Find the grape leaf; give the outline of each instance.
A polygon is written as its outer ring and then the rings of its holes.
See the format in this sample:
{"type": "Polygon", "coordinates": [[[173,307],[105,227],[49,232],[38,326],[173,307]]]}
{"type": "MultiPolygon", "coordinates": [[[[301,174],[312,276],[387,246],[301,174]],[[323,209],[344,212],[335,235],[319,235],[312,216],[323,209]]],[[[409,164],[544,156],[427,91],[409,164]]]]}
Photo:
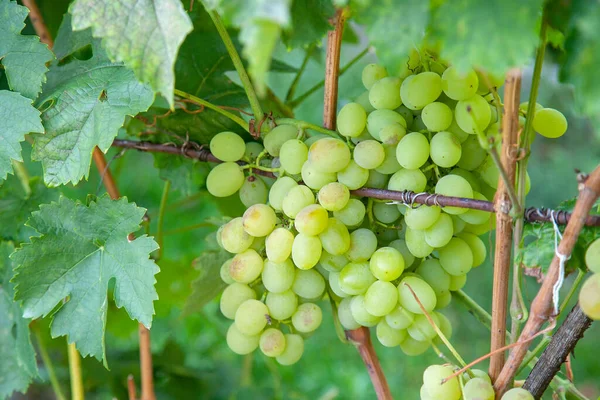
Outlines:
{"type": "Polygon", "coordinates": [[[182,157],[166,154],[154,153],[154,166],[160,170],[159,175],[161,179],[170,181],[172,185],[172,189],[181,191],[183,195],[188,196],[196,193],[205,186],[206,178],[209,172],[209,168],[207,163],[197,161],[182,157]]]}
{"type": "Polygon", "coordinates": [[[14,289],[10,280],[13,274],[13,267],[9,256],[14,249],[11,243],[1,241],[0,246],[0,365],[0,398],[8,398],[13,391],[25,392],[32,379],[38,375],[35,353],[30,339],[29,326],[30,321],[21,317],[21,307],[13,301],[14,289]]]}
{"type": "Polygon", "coordinates": [[[146,111],[153,101],[153,94],[149,87],[140,83],[131,71],[122,64],[110,62],[96,40],[92,44],[93,57],[87,60],[74,60],[64,65],[53,65],[48,74],[48,80],[38,101],[39,107],[43,109],[42,122],[46,131],[45,135],[36,135],[32,158],[43,162],[45,183],[54,186],[71,182],[76,183],[89,174],[92,150],[97,146],[106,153],[123,122],[126,115],[135,115],[141,111],[146,111]]]}
{"type": "Polygon", "coordinates": [[[143,0],[134,2],[107,0],[76,0],[70,7],[73,29],[80,30],[91,27],[94,37],[102,38],[102,43],[112,61],[122,61],[131,69],[141,81],[149,83],[154,90],[161,93],[168,101],[172,108],[174,102],[173,97],[175,82],[173,69],[179,48],[185,38],[193,29],[191,21],[179,0],[143,0]]]}
{"type": "Polygon", "coordinates": [[[201,255],[193,261],[193,267],[199,271],[199,275],[192,283],[192,293],[188,298],[183,313],[188,314],[200,311],[204,305],[217,296],[227,285],[220,279],[220,266],[232,256],[222,249],[204,250],[201,255]]]}
{"type": "Polygon", "coordinates": [[[8,173],[12,173],[11,159],[13,160],[22,161],[20,142],[24,140],[26,134],[33,132],[38,133],[45,132],[40,120],[40,112],[32,106],[32,100],[15,92],[0,90],[0,123],[0,180],[5,179],[8,173]]]}
{"type": "Polygon", "coordinates": [[[474,67],[480,67],[495,74],[503,74],[510,68],[524,65],[530,60],[538,42],[538,21],[541,15],[542,0],[523,1],[519,0],[457,0],[444,3],[438,8],[430,25],[435,40],[439,41],[441,49],[441,56],[462,70],[474,67]]]}
{"type": "Polygon", "coordinates": [[[55,57],[45,44],[41,43],[37,36],[24,36],[20,34],[25,26],[24,21],[29,11],[26,7],[18,5],[14,2],[6,0],[0,0],[0,46],[0,59],[4,67],[9,86],[13,90],[20,93],[24,96],[34,100],[40,92],[47,70],[46,63],[55,57]]]}
{"type": "Polygon", "coordinates": [[[130,316],[149,328],[154,314],[153,301],[158,299],[154,286],[159,269],[148,255],[158,247],[153,239],[144,235],[129,242],[127,235],[138,230],[145,211],[124,198],[114,201],[104,195],[87,205],[62,197],[57,202],[41,206],[39,211],[34,212],[27,223],[42,236],[31,238],[31,243],[21,246],[11,257],[17,266],[14,279],[16,295],[15,299],[23,302],[24,318],[46,317],[58,304],[60,308],[53,316],[51,330],[53,338],[66,335],[70,343],[75,342],[82,356],[92,355],[107,364],[104,338],[108,300],[107,293],[109,282],[115,279],[114,296],[117,307],[124,307],[130,316]],[[68,295],[70,300],[61,304],[68,295]]]}
{"type": "Polygon", "coordinates": [[[318,42],[324,37],[328,30],[332,28],[329,19],[333,17],[335,13],[335,9],[330,0],[294,0],[292,5],[291,14],[291,29],[286,29],[283,33],[283,38],[284,42],[288,47],[293,48],[303,47],[318,42]]]}

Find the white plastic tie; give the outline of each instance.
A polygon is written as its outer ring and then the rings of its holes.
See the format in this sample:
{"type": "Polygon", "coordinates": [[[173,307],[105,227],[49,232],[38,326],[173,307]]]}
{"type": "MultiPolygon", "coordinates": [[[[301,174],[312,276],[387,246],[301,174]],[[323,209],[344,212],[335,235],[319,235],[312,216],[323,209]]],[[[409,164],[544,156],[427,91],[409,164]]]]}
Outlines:
{"type": "Polygon", "coordinates": [[[564,282],[565,268],[566,261],[570,259],[570,255],[565,255],[560,253],[558,249],[558,241],[559,237],[562,241],[562,235],[558,226],[556,218],[556,211],[552,210],[550,214],[551,219],[554,229],[555,254],[559,259],[559,271],[557,280],[553,287],[553,297],[554,311],[555,315],[559,313],[559,306],[560,290],[564,282]]]}

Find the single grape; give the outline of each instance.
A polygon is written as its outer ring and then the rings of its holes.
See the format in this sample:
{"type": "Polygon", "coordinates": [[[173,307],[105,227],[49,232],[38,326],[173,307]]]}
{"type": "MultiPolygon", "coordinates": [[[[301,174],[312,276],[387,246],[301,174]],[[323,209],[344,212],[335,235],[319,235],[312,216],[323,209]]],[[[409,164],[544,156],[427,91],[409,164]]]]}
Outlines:
{"type": "Polygon", "coordinates": [[[235,323],[232,323],[228,329],[226,339],[227,344],[230,349],[236,354],[243,355],[251,353],[258,348],[260,336],[258,334],[254,335],[246,335],[237,328],[235,323]]]}
{"type": "Polygon", "coordinates": [[[453,118],[453,113],[449,106],[440,102],[434,102],[425,106],[422,111],[421,116],[423,122],[429,131],[434,132],[444,131],[451,126],[453,118]]]}
{"type": "Polygon", "coordinates": [[[439,249],[439,256],[440,262],[445,271],[454,276],[463,275],[470,271],[473,265],[473,252],[467,243],[463,240],[459,238],[452,238],[447,245],[439,249]]]}
{"type": "Polygon", "coordinates": [[[334,217],[349,227],[354,227],[360,225],[364,219],[366,208],[364,204],[360,200],[351,198],[348,202],[345,207],[340,210],[333,212],[334,217]]]}
{"type": "MultiPolygon", "coordinates": [[[[465,142],[468,138],[472,136],[470,133],[463,131],[456,121],[456,118],[454,118],[449,128],[445,129],[448,131],[452,133],[458,138],[461,143],[465,142]]],[[[480,147],[478,140],[477,143],[480,147]]],[[[487,156],[487,151],[486,154],[487,156]]]]}
{"type": "Polygon", "coordinates": [[[440,76],[433,72],[423,72],[416,75],[407,77],[402,83],[400,92],[403,103],[409,108],[415,110],[420,110],[428,104],[434,102],[442,92],[442,82],[440,76]]]}
{"type": "Polygon", "coordinates": [[[456,291],[462,289],[466,283],[467,277],[466,273],[462,275],[455,276],[451,275],[450,278],[451,278],[450,283],[450,288],[449,286],[450,291],[456,291]]]}
{"type": "Polygon", "coordinates": [[[282,365],[288,366],[296,363],[301,357],[304,351],[304,339],[300,335],[294,334],[285,334],[285,341],[286,345],[284,350],[282,354],[276,357],[277,362],[282,365]]]}
{"type": "Polygon", "coordinates": [[[385,156],[385,151],[382,144],[374,140],[366,140],[357,144],[353,152],[354,160],[360,167],[367,169],[374,169],[380,166],[384,160],[385,156]]]}
{"type": "MultiPolygon", "coordinates": [[[[354,102],[362,106],[362,107],[367,114],[375,110],[371,104],[369,100],[369,92],[370,91],[366,90],[354,100],[354,102]]],[[[338,129],[339,127],[339,121],[338,123],[338,129]]],[[[338,117],[339,119],[339,115],[338,113],[338,117]]]]}
{"type": "Polygon", "coordinates": [[[301,269],[309,269],[314,267],[318,262],[321,256],[322,246],[318,237],[306,235],[300,232],[294,239],[292,250],[292,260],[297,267],[301,269]]]}
{"type": "Polygon", "coordinates": [[[377,338],[381,344],[387,347],[395,347],[399,345],[406,339],[407,334],[406,330],[396,330],[389,326],[385,320],[382,320],[377,324],[376,331],[377,338]]]}
{"type": "Polygon", "coordinates": [[[297,310],[292,316],[292,323],[295,329],[300,332],[305,333],[311,332],[317,329],[320,325],[322,321],[322,313],[321,308],[317,305],[313,303],[306,303],[299,305],[297,310]]]}
{"type": "Polygon", "coordinates": [[[346,298],[350,296],[351,295],[347,293],[341,289],[339,282],[339,272],[330,272],[329,275],[328,279],[329,285],[334,294],[341,298],[346,298]]]}
{"type": "Polygon", "coordinates": [[[397,145],[383,145],[385,155],[384,160],[374,171],[384,174],[392,174],[396,172],[401,169],[401,167],[397,160],[396,155],[396,151],[397,145]]]}
{"type": "Polygon", "coordinates": [[[247,300],[252,299],[256,299],[256,292],[248,286],[240,283],[234,282],[225,288],[221,296],[220,303],[220,309],[222,314],[227,318],[232,320],[235,318],[235,314],[240,305],[247,300]]]}
{"type": "Polygon", "coordinates": [[[280,156],[280,151],[284,143],[291,139],[295,139],[298,135],[298,128],[292,125],[278,125],[265,135],[263,141],[264,146],[267,151],[271,156],[276,157],[280,156]]]}
{"type": "Polygon", "coordinates": [[[427,179],[424,173],[418,169],[410,170],[412,169],[401,169],[390,177],[388,184],[388,189],[398,191],[409,190],[417,193],[422,192],[425,190],[427,183],[427,179]]]}
{"type": "Polygon", "coordinates": [[[372,106],[376,109],[388,109],[392,110],[400,106],[402,103],[400,96],[400,88],[402,81],[400,78],[394,77],[385,77],[375,82],[369,90],[369,100],[372,106]]]}
{"type": "Polygon", "coordinates": [[[420,132],[426,130],[427,130],[427,128],[423,122],[421,114],[418,114],[414,116],[413,122],[409,128],[408,130],[411,131],[416,132],[420,132]]]}
{"type": "Polygon", "coordinates": [[[471,379],[465,384],[463,392],[464,400],[495,400],[495,393],[492,384],[488,381],[483,378],[476,377],[471,379]]]}
{"type": "Polygon", "coordinates": [[[504,75],[495,75],[488,72],[477,69],[476,72],[478,78],[479,84],[478,91],[477,89],[477,94],[483,95],[490,92],[490,86],[493,88],[500,88],[504,83],[504,75]]]}
{"type": "Polygon", "coordinates": [[[534,399],[533,395],[526,390],[522,388],[513,388],[509,390],[502,396],[501,400],[534,400],[534,399]]]}
{"type": "Polygon", "coordinates": [[[361,325],[356,321],[352,315],[351,308],[351,304],[352,298],[348,297],[343,299],[338,305],[337,310],[338,314],[338,318],[343,328],[347,330],[351,330],[359,328],[361,325]]]}
{"type": "Polygon", "coordinates": [[[333,173],[341,171],[347,166],[350,161],[351,157],[350,151],[346,143],[338,139],[328,137],[316,141],[309,147],[308,159],[310,163],[317,171],[325,173],[333,173]]]}
{"type": "Polygon", "coordinates": [[[585,263],[589,270],[596,273],[600,273],[600,237],[590,244],[587,249],[585,255],[585,263]]]}
{"type": "Polygon", "coordinates": [[[292,289],[297,295],[305,299],[315,299],[321,297],[325,290],[325,281],[322,275],[314,269],[306,270],[302,270],[296,269],[292,289]]]}
{"type": "Polygon", "coordinates": [[[471,69],[464,73],[458,72],[460,71],[456,68],[452,66],[447,68],[442,75],[442,87],[445,94],[450,98],[456,100],[465,100],[476,94],[479,86],[479,82],[478,77],[475,71],[471,69]]]}
{"type": "Polygon", "coordinates": [[[288,290],[281,293],[277,293],[269,292],[266,297],[265,302],[269,310],[271,317],[277,320],[285,320],[291,317],[296,310],[298,305],[298,299],[295,293],[291,290],[288,290]]]}
{"type": "Polygon", "coordinates": [[[263,261],[260,255],[254,249],[249,249],[235,255],[230,265],[229,271],[231,278],[237,282],[244,283],[250,283],[259,277],[263,268],[263,261]]]}
{"type": "Polygon", "coordinates": [[[433,225],[438,219],[441,213],[440,207],[436,206],[431,206],[431,207],[422,205],[424,206],[417,206],[417,208],[412,208],[408,207],[405,214],[405,219],[407,226],[411,228],[411,229],[422,230],[426,229],[433,225]]]}
{"type": "Polygon", "coordinates": [[[328,215],[327,210],[320,205],[316,204],[312,204],[303,208],[296,216],[294,221],[294,225],[297,231],[306,235],[315,236],[324,231],[328,224],[328,215]]]}
{"type": "Polygon", "coordinates": [[[455,215],[451,215],[453,225],[454,233],[457,234],[463,232],[463,231],[467,224],[464,220],[460,219],[460,217],[455,215]]]}
{"type": "MultiPolygon", "coordinates": [[[[439,179],[435,187],[435,193],[446,196],[469,198],[473,198],[473,190],[467,180],[460,176],[456,175],[446,175],[439,179]]],[[[469,210],[456,207],[444,207],[443,210],[447,213],[457,215],[467,212],[469,210]]]]}
{"type": "Polygon", "coordinates": [[[408,248],[415,258],[423,258],[429,256],[433,251],[433,247],[428,244],[425,239],[425,232],[422,230],[414,230],[407,227],[405,234],[405,241],[408,248]]]}
{"type": "MultiPolygon", "coordinates": [[[[383,189],[387,187],[388,176],[375,170],[369,170],[369,178],[365,185],[367,187],[372,188],[383,189]]],[[[394,160],[395,158],[395,151],[394,153],[394,160]]]]}
{"type": "Polygon", "coordinates": [[[476,168],[480,166],[487,156],[487,152],[483,149],[479,143],[477,136],[473,135],[469,135],[468,137],[461,145],[462,148],[461,157],[457,164],[457,166],[466,170],[471,171],[475,170],[476,168]]]}
{"type": "Polygon", "coordinates": [[[362,133],[366,126],[367,115],[363,106],[357,103],[348,103],[339,111],[337,118],[337,129],[343,136],[350,137],[358,137],[362,133]]]}
{"type": "Polygon", "coordinates": [[[255,299],[248,299],[241,304],[238,308],[235,315],[235,326],[242,334],[251,336],[252,335],[258,335],[263,330],[267,323],[269,315],[269,311],[266,305],[260,301],[255,299]]]}
{"type": "Polygon", "coordinates": [[[475,170],[479,175],[482,180],[488,185],[494,189],[496,189],[498,184],[499,175],[499,171],[497,167],[493,161],[492,157],[486,157],[482,164],[475,170]]]}
{"type": "Polygon", "coordinates": [[[396,123],[401,125],[405,128],[408,126],[404,118],[398,113],[392,110],[381,109],[371,112],[367,117],[367,129],[372,138],[380,141],[380,133],[382,129],[389,125],[396,123]]]}
{"type": "Polygon", "coordinates": [[[424,238],[426,243],[430,246],[434,248],[439,248],[445,246],[452,239],[454,232],[454,225],[453,220],[451,216],[445,213],[441,213],[435,223],[424,231],[424,238]]]}
{"type": "Polygon", "coordinates": [[[326,184],[336,181],[337,177],[336,173],[327,173],[320,171],[314,166],[309,162],[305,162],[302,167],[301,174],[302,179],[305,185],[309,187],[314,190],[318,190],[322,188],[326,184]]]}
{"type": "Polygon", "coordinates": [[[398,162],[403,168],[410,169],[418,169],[429,159],[430,147],[429,142],[425,136],[418,132],[411,132],[401,139],[396,149],[396,155],[398,162]]]}
{"type": "Polygon", "coordinates": [[[244,230],[242,217],[238,217],[233,219],[226,224],[222,226],[220,237],[221,246],[227,251],[231,253],[240,253],[248,249],[254,240],[255,239],[244,230]]]}
{"type": "Polygon", "coordinates": [[[312,191],[309,187],[302,185],[298,185],[291,188],[287,194],[283,199],[282,205],[282,209],[285,215],[291,218],[296,218],[297,214],[303,209],[308,206],[315,203],[315,197],[312,191]]]}
{"type": "Polygon", "coordinates": [[[305,143],[297,139],[292,139],[287,141],[281,146],[279,158],[281,166],[288,174],[300,174],[303,164],[308,160],[308,148],[305,143]]]}
{"type": "Polygon", "coordinates": [[[265,236],[261,237],[255,237],[250,248],[251,249],[255,250],[258,254],[263,254],[265,250],[265,246],[266,238],[265,236]]]}
{"type": "Polygon", "coordinates": [[[284,262],[278,263],[269,260],[265,260],[262,272],[262,283],[269,292],[280,293],[285,291],[291,288],[296,276],[295,273],[296,269],[290,259],[286,259],[284,262]]]}
{"type": "Polygon", "coordinates": [[[479,192],[481,191],[481,186],[482,182],[473,172],[457,167],[451,170],[449,174],[456,175],[463,177],[470,185],[474,192],[476,191],[479,192]]]}
{"type": "Polygon", "coordinates": [[[392,123],[387,125],[379,130],[379,140],[385,145],[392,146],[396,146],[399,142],[407,133],[406,128],[402,125],[398,123],[392,123]]]}
{"type": "MultiPolygon", "coordinates": [[[[407,333],[414,339],[418,341],[429,341],[435,338],[437,334],[425,315],[420,314],[415,316],[414,322],[411,326],[407,328],[407,333]]],[[[439,320],[436,313],[432,313],[431,317],[435,324],[439,326],[439,320]]]]}
{"type": "Polygon", "coordinates": [[[594,320],[600,320],[600,273],[595,273],[587,279],[580,290],[579,297],[579,304],[583,312],[590,318],[594,320]]]}
{"type": "Polygon", "coordinates": [[[470,369],[471,373],[475,376],[471,377],[468,373],[463,374],[463,378],[465,382],[467,382],[474,378],[479,378],[489,383],[491,383],[491,379],[487,372],[480,369],[476,369],[472,368],[474,369],[470,369]]]}
{"type": "Polygon", "coordinates": [[[250,176],[245,179],[243,184],[239,190],[239,196],[242,203],[245,207],[249,207],[255,204],[263,204],[267,202],[268,196],[268,189],[264,181],[260,177],[256,176],[250,176]]]}
{"type": "Polygon", "coordinates": [[[234,258],[230,258],[230,259],[226,261],[221,265],[220,270],[220,276],[223,282],[224,282],[229,285],[235,282],[229,273],[229,267],[233,259],[234,258]]]}
{"type": "MultiPolygon", "coordinates": [[[[528,114],[527,113],[529,106],[529,102],[527,101],[528,102],[523,102],[519,105],[519,109],[520,113],[524,114],[528,114]]],[[[536,102],[534,106],[534,113],[542,110],[544,107],[540,104],[536,102]]]]}
{"type": "Polygon", "coordinates": [[[350,195],[348,188],[344,185],[340,183],[336,182],[332,182],[327,184],[320,189],[318,193],[318,198],[319,202],[326,210],[331,211],[338,211],[345,207],[349,201],[350,195]]]}
{"type": "Polygon", "coordinates": [[[230,162],[234,162],[240,160],[244,155],[246,148],[244,141],[240,136],[232,132],[226,131],[217,134],[211,139],[209,147],[212,154],[221,161],[230,162]]]}
{"type": "Polygon", "coordinates": [[[411,267],[415,260],[414,256],[409,250],[407,245],[405,241],[401,239],[397,239],[389,243],[389,247],[393,247],[400,252],[404,261],[404,268],[407,269],[411,267]]]}
{"type": "Polygon", "coordinates": [[[335,218],[329,218],[327,228],[318,235],[321,242],[323,249],[331,255],[341,255],[347,252],[350,247],[350,235],[346,226],[340,221],[335,218]]]}
{"type": "MultiPolygon", "coordinates": [[[[491,216],[491,213],[486,211],[480,210],[470,209],[464,213],[459,215],[459,217],[469,224],[476,225],[482,224],[488,222],[491,216]]],[[[482,194],[474,190],[473,193],[473,198],[477,200],[482,200],[487,201],[488,199],[482,194]]]]}
{"type": "Polygon", "coordinates": [[[269,203],[274,209],[278,211],[282,211],[282,206],[283,200],[290,190],[294,187],[298,185],[296,181],[289,177],[285,176],[276,180],[271,187],[269,191],[269,203]]]}
{"type": "Polygon", "coordinates": [[[409,311],[415,314],[424,314],[415,298],[415,296],[417,297],[427,312],[431,312],[435,307],[437,299],[434,291],[429,284],[428,284],[422,279],[415,276],[407,276],[403,278],[398,286],[399,296],[399,304],[409,311]],[[409,287],[410,287],[415,292],[414,296],[409,287]]]}
{"type": "Polygon", "coordinates": [[[564,115],[560,112],[551,108],[545,108],[536,112],[533,121],[533,129],[541,135],[550,138],[557,138],[565,134],[568,127],[567,121],[564,115]]]}
{"type": "Polygon", "coordinates": [[[337,173],[337,178],[338,182],[346,186],[350,190],[354,190],[358,189],[363,186],[367,181],[369,177],[369,171],[361,167],[352,159],[347,166],[341,171],[337,173]]]}
{"type": "Polygon", "coordinates": [[[385,224],[391,224],[395,222],[400,216],[400,212],[395,204],[389,204],[378,202],[373,205],[373,214],[376,219],[381,222],[385,224]]]}
{"type": "Polygon", "coordinates": [[[264,150],[264,145],[263,147],[262,143],[256,142],[249,142],[247,143],[246,144],[246,148],[244,156],[249,159],[253,160],[256,159],[259,154],[264,150]]]}
{"type": "MultiPolygon", "coordinates": [[[[437,298],[436,309],[442,309],[449,305],[452,299],[452,296],[449,290],[448,292],[444,292],[437,295],[436,296],[437,298]]],[[[451,279],[452,281],[452,276],[451,279]]]]}
{"type": "Polygon", "coordinates": [[[340,272],[339,279],[338,279],[340,288],[345,292],[352,295],[357,295],[365,293],[372,283],[376,281],[375,277],[371,274],[368,262],[353,262],[346,265],[340,272]]]}
{"type": "Polygon", "coordinates": [[[415,314],[410,312],[400,305],[398,305],[395,309],[387,315],[385,317],[387,324],[394,329],[399,330],[405,329],[409,327],[414,322],[415,314]]]}
{"type": "Polygon", "coordinates": [[[383,247],[376,250],[371,257],[369,264],[370,270],[373,275],[376,278],[382,281],[390,282],[398,278],[402,273],[404,271],[405,265],[404,259],[401,253],[396,248],[390,247],[383,247]]]}
{"type": "Polygon", "coordinates": [[[339,272],[344,266],[348,264],[349,261],[345,255],[333,255],[327,252],[328,251],[323,251],[320,259],[319,264],[326,270],[330,272],[339,272]]]}
{"type": "Polygon", "coordinates": [[[350,235],[350,247],[346,255],[350,261],[367,261],[375,251],[377,247],[377,239],[374,233],[368,229],[363,228],[353,231],[350,235]]]}
{"type": "Polygon", "coordinates": [[[418,341],[409,336],[407,336],[405,340],[399,345],[403,353],[409,356],[416,356],[424,353],[429,347],[431,343],[424,341],[418,341]]]}
{"type": "Polygon", "coordinates": [[[433,258],[431,259],[424,260],[415,272],[426,282],[430,285],[438,297],[445,292],[449,292],[450,282],[451,279],[449,274],[443,269],[439,261],[433,258]]]}
{"type": "Polygon", "coordinates": [[[394,310],[398,301],[398,291],[395,285],[390,282],[380,281],[379,280],[372,283],[365,293],[365,309],[371,314],[377,316],[385,316],[394,310]]]}
{"type": "Polygon", "coordinates": [[[288,230],[287,228],[275,228],[267,238],[265,244],[267,258],[273,262],[280,263],[288,259],[291,254],[294,237],[293,233],[288,230]]]}
{"type": "MultiPolygon", "coordinates": [[[[436,323],[441,332],[446,339],[451,339],[453,331],[451,323],[449,319],[443,314],[439,312],[435,311],[431,314],[433,318],[434,314],[437,319],[436,323]]],[[[434,343],[438,344],[443,345],[443,343],[439,335],[434,338],[434,343]]],[[[451,296],[449,292],[447,292],[448,296],[451,296]]]]}
{"type": "Polygon", "coordinates": [[[244,230],[249,234],[255,237],[262,237],[266,236],[273,231],[277,220],[274,210],[269,206],[265,204],[255,204],[247,209],[244,213],[242,219],[244,230]]]}
{"type": "Polygon", "coordinates": [[[423,378],[424,385],[428,393],[435,398],[442,398],[448,400],[459,400],[461,397],[461,388],[457,377],[454,377],[442,384],[443,380],[453,375],[454,371],[450,366],[434,365],[430,366],[424,371],[423,378]]]}
{"type": "Polygon", "coordinates": [[[369,313],[366,309],[365,304],[365,300],[364,296],[360,295],[352,298],[350,305],[351,312],[352,316],[356,322],[363,326],[370,327],[377,325],[381,321],[381,317],[375,316],[369,313]]]}
{"type": "Polygon", "coordinates": [[[456,121],[460,128],[466,132],[473,134],[477,132],[484,132],[491,121],[491,111],[489,106],[485,99],[481,96],[476,94],[476,95],[464,100],[459,101],[455,109],[455,115],[456,121]]]}
{"type": "Polygon", "coordinates": [[[260,335],[259,344],[260,349],[263,353],[265,355],[269,357],[275,357],[279,356],[283,353],[286,346],[286,342],[284,334],[278,329],[272,328],[268,328],[260,335]]]}
{"type": "Polygon", "coordinates": [[[484,262],[486,258],[487,252],[485,244],[482,239],[475,235],[467,232],[463,232],[456,235],[461,239],[467,243],[471,250],[473,254],[473,267],[478,267],[484,262]]]}
{"type": "Polygon", "coordinates": [[[366,89],[370,89],[377,81],[388,76],[388,73],[385,67],[377,64],[369,64],[365,66],[362,72],[362,82],[366,89]]]}
{"type": "Polygon", "coordinates": [[[444,131],[436,133],[431,140],[430,147],[430,155],[433,162],[437,165],[443,168],[449,168],[457,164],[461,157],[462,153],[461,145],[458,139],[451,132],[444,131]]]}
{"type": "Polygon", "coordinates": [[[206,187],[210,194],[216,197],[227,197],[232,195],[240,189],[244,182],[244,175],[239,165],[234,162],[224,162],[214,167],[209,173],[206,180],[206,187]]]}

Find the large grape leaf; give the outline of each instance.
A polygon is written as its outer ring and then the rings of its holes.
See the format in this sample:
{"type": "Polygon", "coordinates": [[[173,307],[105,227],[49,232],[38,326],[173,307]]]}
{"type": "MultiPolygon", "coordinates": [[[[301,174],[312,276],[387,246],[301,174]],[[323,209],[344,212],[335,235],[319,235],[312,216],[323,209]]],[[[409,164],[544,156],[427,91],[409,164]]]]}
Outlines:
{"type": "Polygon", "coordinates": [[[41,43],[37,36],[24,36],[19,33],[25,28],[24,20],[29,12],[27,8],[8,0],[0,0],[0,47],[0,59],[4,67],[9,86],[13,90],[19,92],[24,96],[34,100],[40,92],[47,70],[46,63],[55,57],[45,44],[41,43]]]}
{"type": "Polygon", "coordinates": [[[80,30],[91,27],[94,37],[102,38],[102,43],[112,61],[122,61],[131,69],[142,82],[149,83],[154,90],[161,93],[173,107],[173,93],[175,82],[173,70],[178,50],[187,35],[194,28],[180,0],[141,0],[133,2],[129,1],[99,0],[76,0],[70,7],[73,29],[80,30]]]}
{"type": "Polygon", "coordinates": [[[329,20],[335,15],[335,8],[330,0],[294,0],[292,5],[291,14],[291,29],[286,29],[283,34],[284,43],[291,48],[303,47],[317,42],[321,40],[332,26],[329,20]]]}
{"type": "Polygon", "coordinates": [[[25,392],[31,381],[38,374],[34,350],[30,338],[30,334],[28,325],[30,321],[21,317],[21,307],[13,300],[14,294],[13,285],[10,281],[13,274],[13,267],[9,256],[14,250],[12,244],[5,242],[0,242],[0,372],[0,398],[8,398],[14,391],[25,392]]]}
{"type": "Polygon", "coordinates": [[[445,2],[438,8],[430,25],[434,39],[438,40],[441,46],[441,56],[462,70],[475,66],[483,68],[495,74],[502,74],[512,67],[522,66],[529,62],[538,42],[539,20],[541,16],[543,0],[489,0],[485,1],[475,0],[457,0],[445,2]]]}
{"type": "Polygon", "coordinates": [[[26,134],[33,132],[40,133],[44,132],[44,128],[41,123],[40,118],[40,112],[32,106],[32,100],[15,92],[0,90],[0,180],[5,179],[8,173],[12,173],[12,169],[11,160],[22,161],[20,142],[24,140],[26,134]]]}
{"type": "Polygon", "coordinates": [[[154,312],[153,301],[158,299],[154,286],[159,269],[148,255],[158,247],[153,239],[144,235],[130,241],[127,235],[138,230],[145,211],[124,198],[114,201],[104,196],[86,205],[61,196],[58,202],[41,206],[39,211],[33,213],[28,224],[42,236],[31,238],[31,243],[23,245],[11,257],[17,266],[14,279],[16,295],[15,299],[23,302],[24,318],[36,318],[47,316],[55,307],[61,306],[53,316],[51,331],[53,337],[66,335],[70,343],[74,342],[83,356],[91,355],[106,362],[104,339],[108,301],[107,292],[110,280],[115,280],[114,297],[117,307],[124,307],[130,317],[150,328],[154,312]],[[68,301],[61,303],[68,296],[68,301]]]}
{"type": "Polygon", "coordinates": [[[89,174],[92,150],[97,145],[103,152],[107,151],[127,115],[134,115],[149,108],[153,100],[153,94],[150,88],[137,80],[132,72],[121,63],[112,63],[95,40],[92,44],[93,57],[87,60],[74,60],[64,65],[53,65],[48,74],[48,82],[44,85],[43,92],[37,102],[39,107],[44,110],[42,114],[42,122],[46,131],[45,135],[36,135],[32,158],[42,161],[44,169],[44,180],[50,187],[71,182],[76,183],[89,174]]]}
{"type": "Polygon", "coordinates": [[[186,314],[198,312],[203,308],[203,306],[216,297],[227,285],[220,278],[220,266],[232,256],[222,249],[215,249],[213,250],[205,250],[193,263],[194,268],[199,271],[199,275],[192,283],[192,292],[187,300],[184,311],[186,314]]]}

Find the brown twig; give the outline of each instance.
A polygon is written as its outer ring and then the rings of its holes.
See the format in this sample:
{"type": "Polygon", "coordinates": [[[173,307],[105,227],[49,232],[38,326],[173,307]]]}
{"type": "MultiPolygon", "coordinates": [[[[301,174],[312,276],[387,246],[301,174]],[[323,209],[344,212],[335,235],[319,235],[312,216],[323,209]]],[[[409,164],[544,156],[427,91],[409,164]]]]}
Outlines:
{"type": "Polygon", "coordinates": [[[335,16],[334,30],[329,31],[327,38],[326,61],[326,65],[324,89],[324,97],[323,116],[324,126],[329,129],[335,130],[337,109],[338,89],[338,78],[340,59],[342,38],[345,20],[345,16],[344,9],[338,9],[335,16]]]}
{"type": "MultiPolygon", "coordinates": [[[[498,376],[504,363],[504,352],[494,352],[505,346],[505,339],[508,293],[509,274],[511,263],[511,249],[513,222],[509,214],[513,205],[510,199],[508,189],[503,179],[499,179],[495,202],[496,216],[496,241],[495,250],[492,306],[491,353],[495,353],[490,360],[489,373],[493,381],[498,376]]],[[[508,184],[514,187],[516,160],[512,157],[510,152],[516,144],[519,125],[519,107],[521,79],[521,71],[514,68],[507,73],[505,84],[504,109],[504,116],[502,120],[502,151],[501,156],[502,168],[506,171],[508,184]]]]}
{"type": "Polygon", "coordinates": [[[590,326],[592,322],[582,311],[577,303],[573,308],[563,323],[554,335],[527,378],[525,382],[524,387],[537,399],[541,397],[564,362],[579,340],[583,337],[584,333],[590,326]]]}
{"type": "MultiPolygon", "coordinates": [[[[589,175],[585,183],[580,185],[580,193],[573,212],[564,232],[557,251],[551,263],[545,278],[530,308],[530,316],[519,338],[519,342],[524,342],[539,331],[542,325],[554,314],[553,299],[553,288],[559,278],[561,258],[570,256],[576,243],[587,216],[600,194],[600,165],[589,175]]],[[[494,384],[498,399],[507,390],[527,351],[528,345],[519,345],[511,352],[507,361],[494,384]]]]}
{"type": "Polygon", "coordinates": [[[44,20],[38,7],[35,0],[22,0],[23,5],[30,10],[29,17],[32,24],[36,33],[40,37],[40,41],[45,44],[51,49],[52,49],[54,43],[52,38],[48,30],[44,20]]]}
{"type": "Polygon", "coordinates": [[[128,400],[136,400],[136,395],[137,397],[136,391],[136,387],[134,378],[132,374],[129,374],[127,380],[128,396],[128,400]]]}

